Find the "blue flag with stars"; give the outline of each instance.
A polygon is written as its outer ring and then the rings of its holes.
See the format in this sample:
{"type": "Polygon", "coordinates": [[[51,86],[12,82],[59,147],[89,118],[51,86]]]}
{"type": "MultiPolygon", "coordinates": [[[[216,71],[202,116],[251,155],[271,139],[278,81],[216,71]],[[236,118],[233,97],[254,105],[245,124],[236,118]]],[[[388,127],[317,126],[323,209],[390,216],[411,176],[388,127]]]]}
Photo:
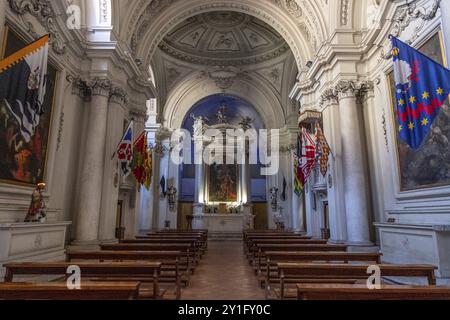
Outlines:
{"type": "Polygon", "coordinates": [[[450,94],[450,71],[437,62],[428,57],[396,38],[391,36],[392,46],[392,52],[394,64],[394,74],[396,90],[396,99],[399,136],[403,140],[414,150],[419,149],[425,139],[428,135],[432,125],[439,114],[442,106],[450,94]]]}

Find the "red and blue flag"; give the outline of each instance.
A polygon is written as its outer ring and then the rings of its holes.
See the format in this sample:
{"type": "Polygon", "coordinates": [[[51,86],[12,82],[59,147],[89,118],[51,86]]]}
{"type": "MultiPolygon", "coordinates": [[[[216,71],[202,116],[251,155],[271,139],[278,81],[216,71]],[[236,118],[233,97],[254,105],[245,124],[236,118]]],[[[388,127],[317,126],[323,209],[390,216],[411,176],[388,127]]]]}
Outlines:
{"type": "Polygon", "coordinates": [[[399,136],[403,140],[414,150],[418,150],[430,132],[431,127],[438,116],[442,106],[447,99],[450,93],[450,70],[401,41],[395,37],[391,37],[392,45],[392,52],[394,64],[394,70],[398,127],[399,136]]]}

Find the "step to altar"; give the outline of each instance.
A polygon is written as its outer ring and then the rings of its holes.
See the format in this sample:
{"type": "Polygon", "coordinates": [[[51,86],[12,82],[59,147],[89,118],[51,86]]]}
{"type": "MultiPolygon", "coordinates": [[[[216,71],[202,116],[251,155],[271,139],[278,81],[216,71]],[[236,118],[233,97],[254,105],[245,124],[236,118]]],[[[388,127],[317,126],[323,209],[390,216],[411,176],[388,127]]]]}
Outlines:
{"type": "Polygon", "coordinates": [[[243,233],[241,232],[216,232],[210,231],[208,234],[208,239],[211,241],[243,241],[243,233]]]}

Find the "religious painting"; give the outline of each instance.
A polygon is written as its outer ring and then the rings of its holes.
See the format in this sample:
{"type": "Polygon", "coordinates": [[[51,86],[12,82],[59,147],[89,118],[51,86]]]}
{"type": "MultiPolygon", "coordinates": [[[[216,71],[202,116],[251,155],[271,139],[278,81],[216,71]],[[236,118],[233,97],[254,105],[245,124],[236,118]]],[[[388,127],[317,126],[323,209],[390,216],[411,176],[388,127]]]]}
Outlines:
{"type": "MultiPolygon", "coordinates": [[[[49,64],[46,92],[43,104],[43,113],[40,117],[39,123],[35,130],[33,135],[28,139],[24,139],[21,133],[20,126],[16,118],[7,107],[4,101],[0,101],[0,181],[8,183],[27,185],[34,185],[44,181],[48,149],[50,129],[52,118],[55,90],[57,78],[57,70],[49,64]]],[[[25,47],[28,44],[7,27],[2,58],[7,57],[25,47]]],[[[0,86],[7,86],[7,83],[0,83],[0,86]]]]}
{"type": "MultiPolygon", "coordinates": [[[[418,150],[414,150],[409,147],[407,143],[400,139],[398,132],[396,130],[397,140],[398,162],[400,178],[400,187],[401,191],[407,191],[440,186],[450,185],[450,105],[448,99],[442,107],[439,115],[431,128],[430,133],[422,145],[418,150]]],[[[445,61],[440,34],[436,33],[433,37],[428,40],[419,50],[429,57],[445,66],[445,61]]],[[[389,75],[392,104],[394,112],[394,123],[398,123],[395,114],[396,107],[395,104],[395,84],[393,71],[389,75]]]]}
{"type": "Polygon", "coordinates": [[[217,203],[224,202],[237,202],[238,176],[238,172],[237,165],[214,164],[210,166],[209,177],[209,202],[213,202],[217,203]]]}

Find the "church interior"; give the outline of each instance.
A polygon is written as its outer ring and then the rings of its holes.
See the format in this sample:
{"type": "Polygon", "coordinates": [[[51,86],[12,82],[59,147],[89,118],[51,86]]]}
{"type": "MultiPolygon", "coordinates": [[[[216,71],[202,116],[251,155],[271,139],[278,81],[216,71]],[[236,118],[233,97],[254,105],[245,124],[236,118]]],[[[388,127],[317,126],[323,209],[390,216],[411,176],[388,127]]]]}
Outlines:
{"type": "Polygon", "coordinates": [[[431,0],[0,0],[0,300],[379,300],[450,300],[450,55],[450,0],[431,0]]]}

